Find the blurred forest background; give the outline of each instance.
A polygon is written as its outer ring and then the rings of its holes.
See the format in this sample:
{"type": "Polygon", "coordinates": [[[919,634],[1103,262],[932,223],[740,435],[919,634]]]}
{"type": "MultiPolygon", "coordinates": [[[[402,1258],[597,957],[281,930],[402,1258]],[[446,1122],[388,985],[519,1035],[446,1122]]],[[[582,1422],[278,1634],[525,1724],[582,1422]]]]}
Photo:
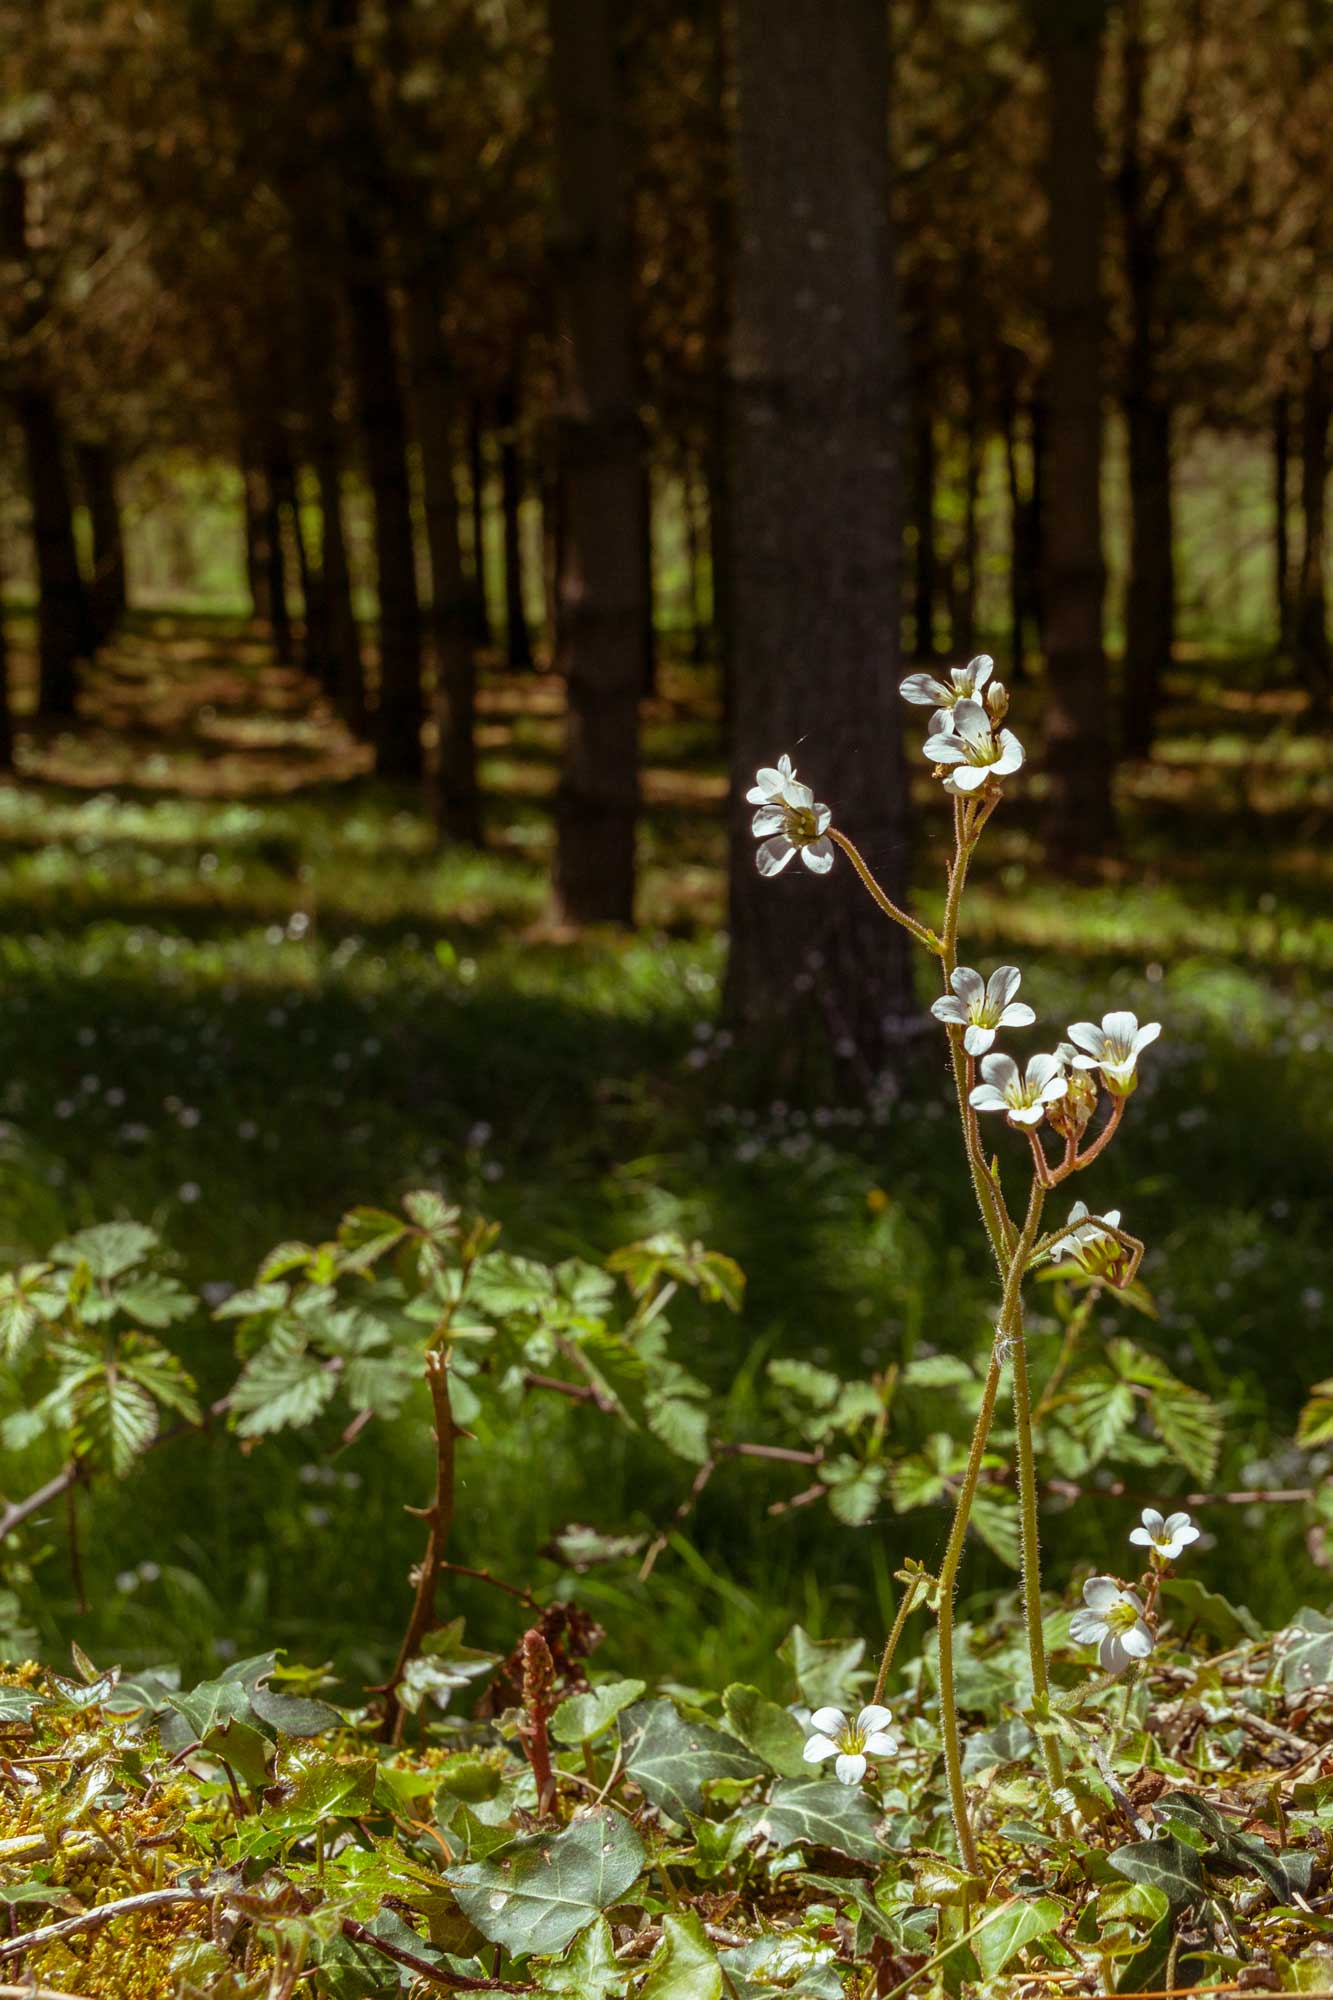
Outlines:
{"type": "MultiPolygon", "coordinates": [[[[943,1040],[922,1020],[929,994],[850,876],[759,883],[742,792],[784,750],[895,892],[938,914],[946,824],[895,693],[905,665],[995,654],[1030,761],[980,864],[967,962],[1019,961],[1046,1037],[1117,1004],[1167,1024],[1095,1201],[1147,1236],[1157,1324],[1136,1332],[1230,1409],[1222,1485],[1313,1491],[1329,1467],[1287,1444],[1303,1391],[1330,1368],[1333,968],[1327,487],[1333,371],[1333,7],[1325,0],[275,0],[0,0],[0,1090],[6,1153],[0,1232],[14,1257],[118,1213],[153,1222],[215,1300],[283,1236],[326,1236],[343,1207],[429,1181],[502,1220],[511,1247],[553,1257],[673,1226],[739,1258],[751,1281],[745,1316],[699,1335],[689,1362],[742,1406],[764,1357],[795,1353],[854,1372],[931,1347],[973,1352],[993,1309],[946,1112],[943,1040]]],[[[47,1648],[74,1630],[129,1659],[280,1642],[370,1676],[400,1613],[429,1444],[406,1423],[340,1442],[157,1453],[128,1498],[103,1498],[84,1559],[108,1584],[87,1620],[54,1526],[35,1617],[47,1648]]],[[[629,1605],[655,1664],[742,1677],[796,1616],[825,1631],[872,1616],[900,1556],[891,1519],[841,1531],[763,1510],[784,1488],[762,1472],[704,1496],[696,1542],[643,1585],[584,1582],[600,1609],[629,1605]]],[[[515,1574],[562,1523],[669,1520],[681,1473],[628,1441],[571,1432],[557,1409],[473,1465],[459,1502],[458,1555],[515,1574]]],[[[1232,1591],[1272,1618],[1328,1589],[1329,1548],[1295,1507],[1200,1508],[1232,1591]]],[[[206,1387],[226,1382],[226,1344],[206,1322],[184,1340],[206,1387]]],[[[1058,1549],[1095,1557],[1086,1511],[1058,1549]]],[[[0,1475],[9,1494],[42,1476],[35,1456],[0,1475]]]]}

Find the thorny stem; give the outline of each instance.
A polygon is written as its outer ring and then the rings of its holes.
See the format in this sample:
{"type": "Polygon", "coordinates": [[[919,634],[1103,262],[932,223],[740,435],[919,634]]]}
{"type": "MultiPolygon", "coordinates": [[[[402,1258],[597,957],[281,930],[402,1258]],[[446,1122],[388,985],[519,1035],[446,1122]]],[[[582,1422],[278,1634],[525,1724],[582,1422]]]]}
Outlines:
{"type": "Polygon", "coordinates": [[[884,890],[851,840],[831,825],[827,831],[829,837],[850,859],[864,886],[883,913],[906,929],[915,939],[933,953],[938,955],[941,949],[941,941],[929,929],[918,922],[894,903],[884,890]]]}

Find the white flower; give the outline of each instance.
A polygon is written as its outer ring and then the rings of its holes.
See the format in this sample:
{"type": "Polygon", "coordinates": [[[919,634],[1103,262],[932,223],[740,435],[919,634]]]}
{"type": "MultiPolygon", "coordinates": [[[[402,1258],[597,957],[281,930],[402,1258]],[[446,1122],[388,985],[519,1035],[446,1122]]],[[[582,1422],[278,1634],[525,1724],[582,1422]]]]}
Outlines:
{"type": "Polygon", "coordinates": [[[933,764],[949,767],[945,780],[945,789],[958,794],[968,794],[981,788],[989,777],[1004,777],[1018,770],[1024,762],[1025,751],[1016,736],[1006,728],[994,733],[986,710],[976,701],[961,699],[953,709],[953,733],[933,733],[925,740],[924,753],[933,764]]]}
{"type": "Polygon", "coordinates": [[[868,1757],[892,1757],[898,1749],[897,1740],[886,1731],[892,1715],[883,1705],[872,1704],[863,1708],[852,1723],[839,1708],[829,1706],[816,1710],[810,1720],[814,1732],[805,1743],[803,1756],[806,1763],[820,1763],[834,1756],[836,1775],[846,1785],[858,1785],[866,1774],[868,1757]]]}
{"type": "Polygon", "coordinates": [[[1178,1511],[1165,1518],[1156,1509],[1144,1508],[1141,1517],[1142,1524],[1131,1531],[1129,1538],[1132,1543],[1149,1548],[1164,1562],[1174,1561],[1186,1546],[1197,1540],[1200,1532],[1186,1511],[1178,1511]]]}
{"type": "Polygon", "coordinates": [[[970,1103],[977,1111],[1003,1111],[1012,1125],[1034,1128],[1042,1122],[1047,1105],[1066,1094],[1067,1084],[1057,1057],[1047,1053],[1038,1053],[1028,1060],[1025,1073],[1021,1074],[1015,1061],[1005,1053],[985,1056],[981,1065],[984,1081],[970,1092],[970,1103]]]}
{"type": "Polygon", "coordinates": [[[1099,1069],[1107,1088],[1117,1095],[1127,1096],[1137,1086],[1136,1065],[1139,1054],[1160,1035],[1161,1023],[1151,1021],[1140,1028],[1135,1015],[1127,1010],[1105,1013],[1100,1027],[1087,1021],[1071,1024],[1068,1035],[1078,1051],[1071,1057],[1075,1067],[1085,1070],[1099,1069]]]}
{"type": "Polygon", "coordinates": [[[806,867],[817,874],[825,874],[833,867],[834,845],[824,836],[832,816],[828,806],[816,803],[811,788],[796,780],[791,758],[784,754],[776,767],[763,767],[757,773],[756,785],[747,792],[747,800],[758,807],[752,821],[752,833],[762,842],[756,854],[757,869],[765,877],[777,876],[798,851],[806,867]]]}
{"type": "Polygon", "coordinates": [[[932,717],[932,730],[949,730],[950,714],[960,700],[978,700],[994,670],[994,662],[990,655],[981,654],[969,661],[966,667],[949,670],[949,685],[927,673],[919,672],[909,675],[900,685],[900,694],[908,701],[919,706],[933,706],[944,713],[932,717]]]}
{"type": "Polygon", "coordinates": [[[1134,1661],[1149,1657],[1154,1647],[1153,1635],[1143,1616],[1144,1606],[1137,1596],[1110,1577],[1093,1576],[1084,1583],[1083,1596],[1087,1609],[1075,1612],[1070,1622],[1070,1637],[1076,1644],[1097,1644],[1100,1663],[1104,1671],[1117,1674],[1134,1661]]]}
{"type": "Polygon", "coordinates": [[[1115,1243],[1116,1239],[1103,1224],[1109,1224],[1112,1231],[1120,1226],[1121,1214],[1119,1210],[1106,1211],[1103,1216],[1092,1216],[1085,1203],[1080,1200],[1074,1203],[1067,1219],[1069,1234],[1053,1244],[1050,1251],[1051,1257],[1081,1257],[1089,1246],[1107,1240],[1115,1243]]]}
{"type": "Polygon", "coordinates": [[[985,983],[973,968],[959,966],[950,976],[954,994],[937,1000],[931,1008],[932,1015],[942,1023],[965,1024],[964,1047],[969,1055],[978,1056],[991,1049],[998,1028],[1031,1025],[1037,1019],[1033,1010],[1027,1003],[1012,1000],[1022,980],[1019,968],[1001,965],[985,983]]]}

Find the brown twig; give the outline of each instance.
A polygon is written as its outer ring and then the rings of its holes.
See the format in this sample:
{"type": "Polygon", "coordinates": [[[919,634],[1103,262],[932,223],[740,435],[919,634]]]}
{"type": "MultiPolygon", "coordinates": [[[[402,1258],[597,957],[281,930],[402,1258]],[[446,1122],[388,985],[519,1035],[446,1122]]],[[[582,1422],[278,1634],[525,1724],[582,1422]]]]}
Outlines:
{"type": "Polygon", "coordinates": [[[396,1694],[410,1663],[417,1655],[423,1640],[436,1623],[436,1593],[453,1517],[455,1445],[458,1432],[453,1416],[448,1383],[449,1362],[447,1349],[436,1347],[426,1357],[426,1377],[431,1396],[436,1448],[436,1484],[431,1505],[422,1512],[428,1524],[427,1548],[416,1574],[416,1589],[412,1611],[391,1677],[386,1687],[385,1710],[379,1733],[382,1741],[398,1742],[406,1714],[396,1694]]]}
{"type": "Polygon", "coordinates": [[[503,1580],[487,1570],[441,1559],[439,1566],[442,1572],[464,1576],[483,1582],[513,1597],[531,1609],[541,1609],[540,1604],[532,1592],[503,1580]]]}
{"type": "Polygon", "coordinates": [[[381,1937],[364,1925],[351,1918],[344,1918],[342,1925],[342,1934],[353,1942],[371,1947],[424,1979],[455,1991],[491,1993],[528,1994],[536,1990],[533,1986],[502,1981],[491,1978],[474,1978],[437,1965],[381,1937]]]}
{"type": "Polygon", "coordinates": [[[120,1916],[190,1903],[205,1904],[214,1898],[202,1888],[177,1886],[144,1892],[85,1910],[74,1915],[23,1933],[0,1943],[0,1960],[17,1957],[27,1952],[98,1927],[120,1916]]]}

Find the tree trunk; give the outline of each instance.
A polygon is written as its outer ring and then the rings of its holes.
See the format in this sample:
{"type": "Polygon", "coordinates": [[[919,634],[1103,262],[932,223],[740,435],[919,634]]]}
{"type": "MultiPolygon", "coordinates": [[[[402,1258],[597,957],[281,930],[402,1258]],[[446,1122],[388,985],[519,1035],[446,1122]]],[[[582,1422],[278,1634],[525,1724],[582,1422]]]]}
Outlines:
{"type": "Polygon", "coordinates": [[[1162,680],[1173,652],[1175,593],[1173,547],[1173,506],[1170,410],[1152,394],[1127,398],[1131,519],[1130,567],[1127,590],[1121,745],[1128,756],[1143,757],[1151,752],[1160,703],[1162,680]]]}
{"type": "Polygon", "coordinates": [[[1274,398],[1273,413],[1275,549],[1275,613],[1279,651],[1289,651],[1291,640],[1291,571],[1289,518],[1291,417],[1289,393],[1285,389],[1274,398]]]}
{"type": "Polygon", "coordinates": [[[1102,622],[1105,581],[1100,496],[1102,441],[1102,304],[1100,282],[1103,200],[1096,107],[1106,0],[1035,0],[1047,83],[1049,127],[1045,169],[1049,244],[1048,517],[1045,523],[1045,649],[1048,681],[1049,853],[1059,863],[1103,852],[1114,835],[1108,689],[1102,622]]]}
{"type": "Polygon", "coordinates": [[[360,638],[354,611],[342,502],[342,482],[336,434],[329,440],[316,440],[314,462],[319,497],[321,534],[321,576],[325,619],[326,665],[325,687],[349,726],[360,735],[366,727],[366,700],[360,638]]]}
{"type": "Polygon", "coordinates": [[[1301,441],[1301,500],[1304,535],[1294,614],[1297,664],[1317,716],[1323,717],[1333,691],[1327,624],[1326,593],[1328,448],[1331,383],[1329,348],[1311,341],[1308,353],[1308,369],[1303,402],[1301,441]]]}
{"type": "MultiPolygon", "coordinates": [[[[9,654],[4,612],[4,572],[0,566],[0,771],[11,772],[14,766],[14,739],[9,674],[9,654]]],[[[0,556],[7,554],[7,550],[0,549],[0,556]]]]}
{"type": "Polygon", "coordinates": [[[912,415],[912,513],[915,547],[913,609],[914,656],[927,664],[935,659],[935,620],[938,586],[938,568],[935,509],[937,462],[929,376],[922,368],[915,375],[912,415]]]}
{"type": "Polygon", "coordinates": [[[842,858],[827,881],[813,878],[797,859],[778,882],[759,877],[744,797],[757,769],[787,752],[871,862],[891,895],[903,898],[906,850],[899,735],[899,501],[895,305],[886,135],[889,87],[887,12],[879,0],[741,2],[738,9],[737,260],[733,351],[731,564],[735,631],[735,704],[732,765],[729,1014],[746,1036],[807,1084],[834,1064],[861,1082],[885,1070],[916,1008],[905,934],[882,917],[842,858]]]}
{"type": "Polygon", "coordinates": [[[86,440],[75,447],[79,478],[91,528],[93,574],[88,592],[94,642],[100,646],[119,627],[127,608],[124,544],[116,485],[114,454],[105,442],[86,440]]]}
{"type": "Polygon", "coordinates": [[[316,483],[319,511],[318,587],[322,685],[346,722],[359,735],[366,729],[366,699],[360,637],[355,618],[343,505],[342,478],[344,443],[337,407],[340,324],[337,293],[322,272],[321,257],[332,257],[328,212],[321,209],[302,215],[307,254],[301,268],[302,415],[305,450],[316,483]]]}
{"type": "Polygon", "coordinates": [[[423,503],[431,576],[430,632],[434,657],[438,743],[435,776],[435,811],[438,826],[451,838],[480,846],[482,835],[475,749],[475,674],[467,586],[460,543],[458,498],[454,474],[454,394],[443,343],[438,279],[431,271],[422,271],[411,280],[407,300],[412,389],[421,462],[423,503]]]}
{"type": "Polygon", "coordinates": [[[1026,640],[1025,627],[1028,599],[1026,568],[1027,510],[1020,460],[1019,415],[1015,380],[1016,364],[1011,350],[1004,350],[1001,356],[1000,391],[1000,416],[1004,442],[1010,530],[1009,593],[1010,650],[1009,677],[1012,684],[1021,683],[1026,671],[1026,640]]]}
{"type": "Polygon", "coordinates": [[[641,516],[642,446],[637,408],[637,359],[634,348],[629,189],[622,130],[623,96],[618,43],[625,0],[548,0],[555,110],[562,378],[557,426],[562,542],[558,644],[568,707],[557,816],[556,907],[566,922],[633,922],[638,775],[638,701],[645,682],[644,633],[647,589],[641,516]]]}
{"type": "Polygon", "coordinates": [[[523,486],[518,434],[518,399],[515,384],[508,383],[497,399],[496,420],[500,459],[504,563],[506,645],[508,666],[524,671],[534,664],[524,597],[521,516],[523,486]]]}
{"type": "Polygon", "coordinates": [[[53,395],[36,384],[18,389],[12,403],[23,439],[32,512],[32,530],[40,596],[38,619],[39,649],[39,715],[45,719],[70,718],[76,713],[79,663],[92,652],[91,617],[77,557],[70,485],[66,472],[63,429],[53,395]]]}
{"type": "Polygon", "coordinates": [[[302,599],[303,636],[301,663],[305,671],[321,681],[324,677],[324,651],[321,579],[312,564],[301,515],[296,470],[290,457],[283,455],[274,462],[272,477],[276,512],[277,539],[284,554],[284,572],[288,548],[295,557],[302,599]]]}
{"type": "Polygon", "coordinates": [[[287,568],[282,519],[281,498],[283,468],[278,460],[270,457],[264,469],[263,540],[267,571],[267,594],[270,610],[270,628],[274,653],[278,662],[288,666],[296,661],[287,589],[287,568]]]}
{"type": "Polygon", "coordinates": [[[490,648],[493,640],[487,589],[485,545],[486,474],[484,425],[482,407],[479,397],[470,400],[468,415],[468,457],[471,527],[471,597],[470,606],[474,641],[479,648],[490,648]]]}
{"type": "Polygon", "coordinates": [[[268,548],[268,507],[266,482],[262,468],[247,456],[242,463],[246,566],[252,618],[256,624],[268,624],[271,616],[270,567],[268,548]]]}

